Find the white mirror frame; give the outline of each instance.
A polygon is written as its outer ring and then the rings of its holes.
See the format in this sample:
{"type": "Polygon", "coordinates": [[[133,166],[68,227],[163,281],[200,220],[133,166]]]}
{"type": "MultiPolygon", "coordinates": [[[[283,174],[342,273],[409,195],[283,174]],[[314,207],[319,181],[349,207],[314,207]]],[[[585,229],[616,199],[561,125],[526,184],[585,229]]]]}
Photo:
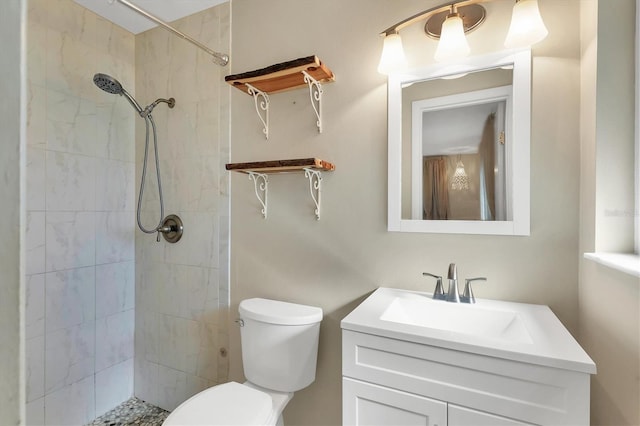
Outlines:
{"type": "Polygon", "coordinates": [[[465,234],[508,235],[528,236],[530,232],[530,146],[531,114],[531,50],[521,50],[496,53],[482,56],[470,57],[454,65],[435,65],[401,74],[389,74],[388,79],[388,231],[403,232],[465,234]],[[406,84],[474,71],[486,70],[505,66],[513,66],[513,86],[511,115],[512,133],[510,167],[511,193],[507,195],[511,198],[512,219],[505,221],[428,220],[402,219],[402,187],[402,87],[406,84]]]}

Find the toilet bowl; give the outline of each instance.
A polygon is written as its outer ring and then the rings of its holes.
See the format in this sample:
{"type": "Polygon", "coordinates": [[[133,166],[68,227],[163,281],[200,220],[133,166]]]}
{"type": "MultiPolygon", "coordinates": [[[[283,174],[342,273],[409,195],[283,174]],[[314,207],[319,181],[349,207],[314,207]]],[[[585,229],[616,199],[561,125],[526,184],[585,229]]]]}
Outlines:
{"type": "Polygon", "coordinates": [[[209,426],[226,425],[283,425],[281,412],[292,397],[294,393],[285,393],[260,389],[250,383],[241,384],[236,382],[228,382],[205,390],[195,395],[183,403],[170,414],[163,424],[165,426],[205,425],[209,426]]]}
{"type": "Polygon", "coordinates": [[[177,407],[166,419],[162,426],[213,425],[283,425],[282,412],[296,391],[308,386],[315,380],[319,331],[322,314],[321,308],[267,299],[254,298],[241,301],[239,308],[243,365],[247,381],[243,383],[231,382],[215,386],[198,393],[177,407]]]}

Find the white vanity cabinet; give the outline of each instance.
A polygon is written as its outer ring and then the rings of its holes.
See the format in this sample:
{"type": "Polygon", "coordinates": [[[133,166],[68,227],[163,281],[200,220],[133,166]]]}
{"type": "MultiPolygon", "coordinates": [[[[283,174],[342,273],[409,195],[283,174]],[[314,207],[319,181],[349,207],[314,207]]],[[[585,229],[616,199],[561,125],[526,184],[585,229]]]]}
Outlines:
{"type": "Polygon", "coordinates": [[[439,426],[556,425],[589,425],[589,374],[513,361],[382,337],[343,329],[343,425],[435,425],[439,426]]]}
{"type": "Polygon", "coordinates": [[[441,426],[447,424],[447,403],[400,391],[390,388],[345,377],[343,381],[343,398],[345,402],[343,410],[343,425],[416,426],[441,426]]]}
{"type": "Polygon", "coordinates": [[[465,426],[501,426],[532,425],[525,423],[432,399],[370,383],[344,377],[343,382],[343,398],[344,402],[343,425],[410,426],[442,426],[446,425],[465,426]]]}
{"type": "Polygon", "coordinates": [[[464,426],[505,426],[528,425],[532,425],[529,423],[524,423],[503,417],[494,415],[463,407],[457,406],[453,404],[448,404],[448,425],[464,426]]]}
{"type": "Polygon", "coordinates": [[[480,299],[472,305],[433,300],[432,294],[380,287],[342,320],[343,425],[377,426],[388,425],[487,426],[510,425],[589,425],[590,376],[596,372],[595,364],[547,306],[480,299]]]}

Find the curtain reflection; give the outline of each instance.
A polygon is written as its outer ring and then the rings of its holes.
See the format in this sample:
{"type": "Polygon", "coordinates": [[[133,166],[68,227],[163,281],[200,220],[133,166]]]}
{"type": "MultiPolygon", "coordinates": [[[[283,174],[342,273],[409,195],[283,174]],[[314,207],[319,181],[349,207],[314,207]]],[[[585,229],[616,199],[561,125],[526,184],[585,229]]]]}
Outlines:
{"type": "Polygon", "coordinates": [[[450,209],[449,204],[448,184],[447,163],[445,156],[428,156],[423,158],[423,201],[424,206],[423,211],[423,219],[436,220],[445,220],[449,218],[450,209]]]}
{"type": "Polygon", "coordinates": [[[495,175],[494,170],[495,164],[494,160],[495,156],[495,128],[494,123],[495,119],[495,115],[491,113],[485,122],[481,141],[479,147],[478,153],[480,157],[479,189],[480,203],[480,220],[487,221],[491,221],[494,217],[495,195],[495,175]]]}

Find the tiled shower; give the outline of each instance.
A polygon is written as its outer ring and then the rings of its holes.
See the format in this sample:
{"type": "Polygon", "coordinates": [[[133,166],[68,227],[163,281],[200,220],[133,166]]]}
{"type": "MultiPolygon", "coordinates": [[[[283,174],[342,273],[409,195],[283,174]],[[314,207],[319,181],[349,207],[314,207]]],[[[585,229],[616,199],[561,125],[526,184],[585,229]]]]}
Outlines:
{"type": "MultiPolygon", "coordinates": [[[[227,344],[225,320],[228,303],[228,262],[229,220],[228,179],[223,168],[229,157],[229,89],[223,85],[224,70],[190,45],[158,28],[135,36],[69,0],[28,0],[27,57],[28,80],[26,282],[27,424],[85,424],[134,395],[169,411],[195,392],[226,379],[228,368],[223,349],[227,344]],[[124,98],[106,93],[93,86],[92,76],[99,71],[116,77],[144,106],[159,97],[176,97],[176,107],[171,111],[162,105],[153,111],[159,132],[160,169],[162,174],[166,214],[179,214],[185,223],[185,236],[174,246],[136,230],[135,213],[144,142],[144,124],[124,98]]],[[[173,23],[180,29],[218,50],[229,51],[229,7],[226,3],[173,23]]],[[[158,222],[157,191],[149,178],[142,219],[148,228],[158,222]]],[[[151,166],[147,176],[156,175],[151,166]]]]}

